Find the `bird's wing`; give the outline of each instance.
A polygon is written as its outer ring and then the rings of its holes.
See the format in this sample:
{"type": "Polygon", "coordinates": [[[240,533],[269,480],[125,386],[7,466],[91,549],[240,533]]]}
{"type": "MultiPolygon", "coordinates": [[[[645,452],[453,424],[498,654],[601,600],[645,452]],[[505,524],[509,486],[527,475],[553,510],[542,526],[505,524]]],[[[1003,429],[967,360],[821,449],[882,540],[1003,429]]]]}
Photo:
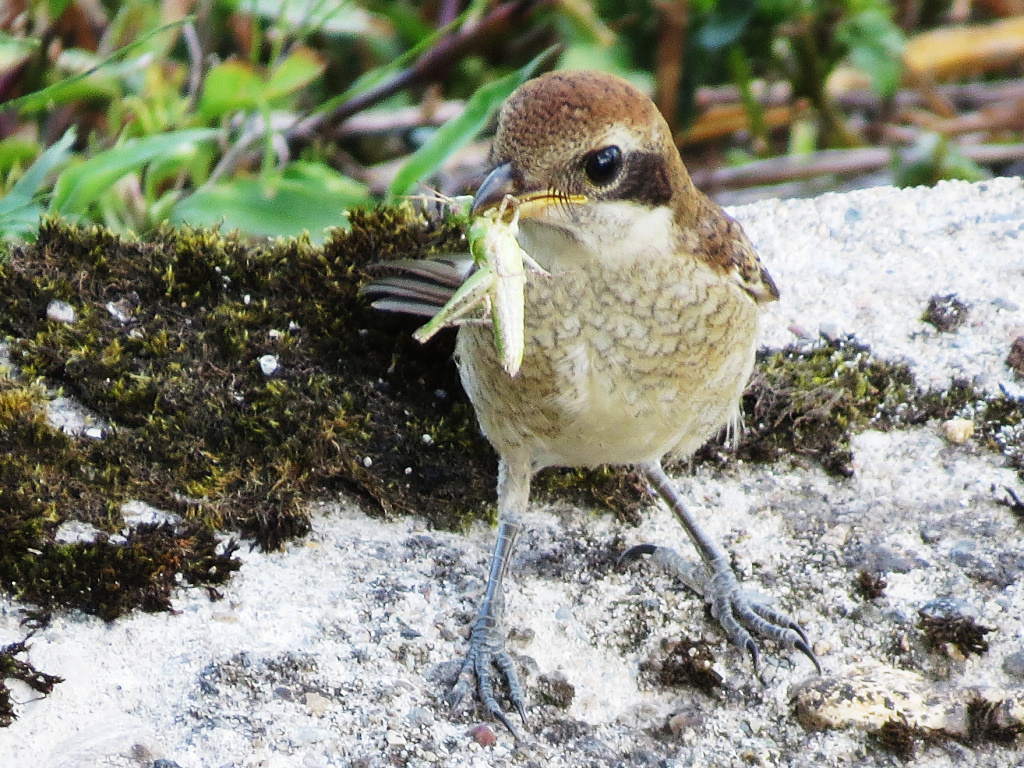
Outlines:
{"type": "Polygon", "coordinates": [[[713,202],[708,201],[695,229],[698,239],[698,250],[711,265],[723,271],[758,303],[772,302],[779,298],[778,288],[758,256],[751,242],[738,222],[713,202]]]}
{"type": "Polygon", "coordinates": [[[372,299],[371,306],[379,310],[414,315],[432,317],[446,304],[475,269],[475,264],[470,254],[447,254],[440,257],[396,260],[374,264],[371,270],[391,273],[372,281],[361,288],[360,294],[372,299]]]}

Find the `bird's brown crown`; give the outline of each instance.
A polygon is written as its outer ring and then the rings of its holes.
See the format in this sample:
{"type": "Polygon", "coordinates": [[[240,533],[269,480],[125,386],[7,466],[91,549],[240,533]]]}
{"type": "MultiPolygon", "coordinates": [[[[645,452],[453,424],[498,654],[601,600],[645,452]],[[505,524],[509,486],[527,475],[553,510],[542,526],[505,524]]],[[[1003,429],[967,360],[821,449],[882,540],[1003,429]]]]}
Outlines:
{"type": "Polygon", "coordinates": [[[690,182],[674,147],[670,130],[655,106],[647,96],[623,79],[602,72],[559,72],[543,75],[522,85],[507,101],[501,111],[491,157],[495,163],[508,162],[523,176],[527,186],[548,186],[566,193],[586,195],[594,199],[627,199],[652,205],[665,205],[676,191],[676,183],[690,182]],[[587,171],[587,162],[598,163],[604,158],[593,158],[594,154],[612,146],[622,153],[622,176],[597,184],[587,171]]]}

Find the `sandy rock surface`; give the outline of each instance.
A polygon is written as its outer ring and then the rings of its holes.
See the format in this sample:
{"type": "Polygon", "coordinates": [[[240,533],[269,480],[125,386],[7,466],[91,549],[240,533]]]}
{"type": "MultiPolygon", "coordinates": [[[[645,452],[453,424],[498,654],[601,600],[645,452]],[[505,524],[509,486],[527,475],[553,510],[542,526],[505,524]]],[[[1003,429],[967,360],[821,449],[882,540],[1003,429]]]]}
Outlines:
{"type": "MultiPolygon", "coordinates": [[[[820,679],[804,657],[764,646],[761,678],[710,622],[699,599],[644,562],[616,572],[615,557],[625,547],[646,541],[689,547],[667,509],[659,506],[636,528],[593,510],[533,505],[509,582],[507,621],[531,702],[529,736],[517,744],[497,723],[482,724],[471,707],[452,713],[443,701],[466,645],[466,626],[483,591],[493,532],[481,526],[464,536],[430,530],[420,520],[373,521],[344,498],[314,510],[314,534],[275,553],[241,552],[245,564],[214,603],[203,590],[183,589],[175,596],[176,614],[136,615],[109,624],[77,613],[59,614],[31,640],[30,660],[38,669],[67,678],[45,699],[16,686],[19,720],[0,732],[0,766],[205,768],[359,766],[886,766],[900,764],[872,735],[888,712],[932,735],[918,740],[913,766],[1017,766],[1024,763],[1024,737],[1011,734],[1024,709],[1024,523],[1003,504],[1008,487],[1024,499],[1024,484],[999,456],[971,437],[952,443],[938,423],[889,433],[865,432],[854,438],[854,476],[839,480],[810,465],[703,467],[677,481],[708,529],[732,553],[742,582],[771,597],[804,624],[825,669],[820,679]],[[723,684],[709,692],[662,681],[667,641],[706,639],[723,684]],[[990,629],[982,655],[926,646],[918,626],[920,609],[952,611],[990,629]],[[883,596],[868,601],[853,589],[861,568],[885,574],[883,596]],[[980,710],[997,726],[980,739],[967,721],[980,710]]],[[[735,209],[783,292],[766,317],[764,343],[778,348],[803,335],[852,333],[881,357],[907,359],[922,384],[941,388],[954,377],[971,377],[989,391],[1021,394],[1021,383],[1004,364],[1012,340],[1024,332],[1024,185],[1019,178],[974,184],[947,183],[930,190],[879,189],[802,201],[771,201],[735,209]],[[970,307],[968,322],[954,333],[940,333],[920,320],[930,296],[953,293],[970,307]]],[[[22,639],[20,606],[0,597],[0,645],[22,639]]]]}

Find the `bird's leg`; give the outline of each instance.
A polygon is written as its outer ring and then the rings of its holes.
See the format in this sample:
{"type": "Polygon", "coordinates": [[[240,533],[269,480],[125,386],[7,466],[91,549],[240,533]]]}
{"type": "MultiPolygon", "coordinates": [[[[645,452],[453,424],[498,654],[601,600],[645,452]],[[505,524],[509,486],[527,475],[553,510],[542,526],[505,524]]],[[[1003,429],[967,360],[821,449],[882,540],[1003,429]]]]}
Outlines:
{"type": "Polygon", "coordinates": [[[525,724],[526,720],[523,690],[518,678],[513,659],[505,649],[505,634],[502,622],[504,607],[503,580],[509,566],[515,541],[523,526],[518,521],[518,513],[525,509],[529,493],[529,485],[532,472],[528,459],[509,461],[503,457],[500,463],[498,489],[499,523],[496,542],[485,594],[478,614],[473,623],[469,650],[450,698],[453,707],[458,707],[475,686],[481,702],[490,715],[502,722],[517,739],[519,735],[497,702],[493,687],[493,665],[503,675],[507,683],[510,697],[525,724]]]}
{"type": "Polygon", "coordinates": [[[750,632],[768,638],[785,647],[798,649],[810,659],[820,673],[820,665],[808,642],[807,636],[797,622],[784,613],[743,593],[731,567],[727,553],[704,533],[658,461],[642,466],[646,475],[682,525],[698,551],[702,562],[698,564],[687,561],[670,548],[642,544],[624,553],[623,559],[632,559],[643,554],[651,554],[658,563],[675,574],[710,604],[712,613],[733,643],[748,650],[757,669],[759,659],[757,646],[750,632]]]}

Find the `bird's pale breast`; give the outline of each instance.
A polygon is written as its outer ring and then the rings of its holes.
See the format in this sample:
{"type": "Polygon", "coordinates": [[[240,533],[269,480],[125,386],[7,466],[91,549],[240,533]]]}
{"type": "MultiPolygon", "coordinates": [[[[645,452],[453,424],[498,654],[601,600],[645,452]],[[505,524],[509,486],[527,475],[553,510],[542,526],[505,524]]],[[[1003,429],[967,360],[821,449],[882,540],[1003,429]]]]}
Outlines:
{"type": "Polygon", "coordinates": [[[475,407],[482,429],[501,455],[526,447],[535,467],[638,463],[660,458],[669,452],[687,456],[737,414],[737,405],[752,368],[757,334],[757,305],[739,286],[694,258],[674,257],[645,262],[566,271],[548,276],[530,275],[526,295],[526,348],[521,372],[512,379],[501,368],[488,327],[464,326],[459,332],[457,351],[463,383],[475,407]]]}

